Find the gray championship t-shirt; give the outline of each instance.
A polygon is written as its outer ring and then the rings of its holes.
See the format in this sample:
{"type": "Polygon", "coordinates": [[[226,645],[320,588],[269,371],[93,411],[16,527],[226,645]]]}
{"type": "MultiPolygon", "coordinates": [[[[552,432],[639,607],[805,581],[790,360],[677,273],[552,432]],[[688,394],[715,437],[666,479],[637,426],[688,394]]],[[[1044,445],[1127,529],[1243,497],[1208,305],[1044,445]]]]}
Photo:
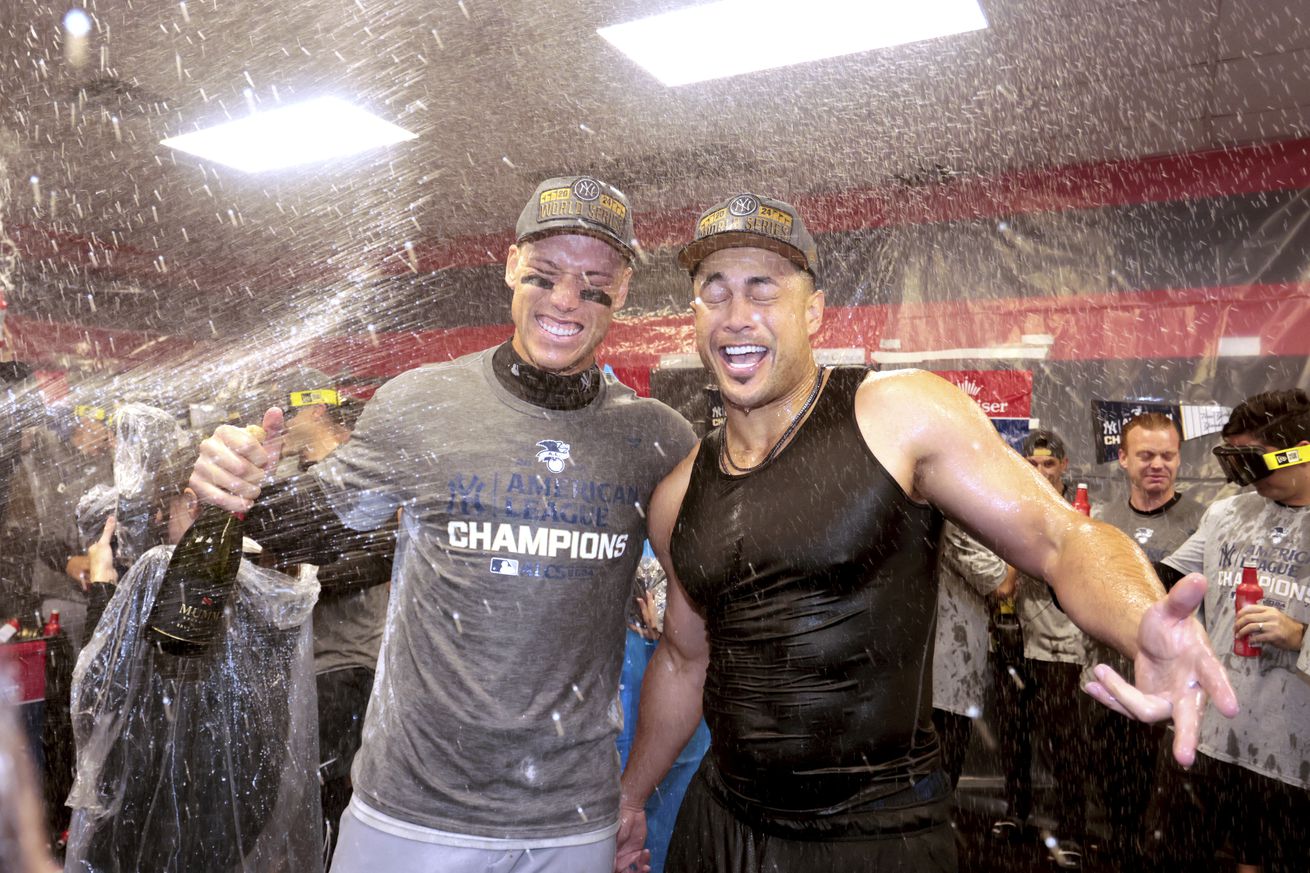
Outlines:
{"type": "MultiPolygon", "coordinates": [[[[1127,499],[1099,503],[1093,510],[1093,516],[1113,526],[1126,534],[1136,542],[1152,563],[1158,563],[1176,550],[1195,533],[1206,508],[1187,494],[1179,491],[1176,501],[1152,512],[1141,512],[1133,508],[1127,499]]],[[[1087,666],[1080,681],[1083,686],[1096,679],[1090,669],[1099,663],[1106,663],[1131,682],[1134,676],[1132,662],[1110,646],[1088,637],[1087,666]]]]}
{"type": "Polygon", "coordinates": [[[1215,502],[1204,514],[1198,531],[1163,562],[1182,573],[1202,572],[1209,583],[1204,603],[1204,621],[1215,653],[1225,666],[1240,706],[1240,713],[1230,721],[1208,706],[1201,722],[1199,750],[1205,754],[1295,786],[1310,787],[1310,632],[1298,653],[1264,645],[1261,656],[1249,658],[1232,654],[1235,617],[1234,591],[1241,578],[1243,560],[1259,561],[1259,580],[1265,594],[1262,603],[1275,607],[1303,624],[1310,622],[1310,507],[1287,507],[1250,492],[1215,502]]]}
{"type": "Polygon", "coordinates": [[[619,763],[615,740],[621,724],[617,693],[625,639],[624,616],[645,534],[647,506],[655,486],[694,445],[692,428],[672,410],[606,377],[598,397],[581,411],[550,411],[519,400],[497,383],[490,349],[455,361],[416,368],[382,386],[368,405],[350,441],[314,469],[343,521],[353,529],[374,529],[402,510],[386,631],[360,749],[352,773],[356,798],[389,817],[442,832],[505,840],[555,840],[612,829],[617,821],[619,763]]]}

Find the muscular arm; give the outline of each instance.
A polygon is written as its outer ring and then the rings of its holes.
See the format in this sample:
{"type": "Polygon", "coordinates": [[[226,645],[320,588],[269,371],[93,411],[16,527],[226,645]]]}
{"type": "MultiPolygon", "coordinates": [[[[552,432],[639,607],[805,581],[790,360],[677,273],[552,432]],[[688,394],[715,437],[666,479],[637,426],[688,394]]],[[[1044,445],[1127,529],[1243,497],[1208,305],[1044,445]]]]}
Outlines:
{"type": "Polygon", "coordinates": [[[695,610],[672,569],[669,553],[670,537],[686,490],[695,450],[657,487],[649,509],[649,533],[651,544],[668,577],[668,592],[663,634],[645,674],[641,693],[640,714],[635,741],[622,778],[620,809],[621,820],[616,871],[638,862],[645,834],[644,805],[695,731],[702,714],[701,696],[710,652],[703,619],[695,610]]]}
{"type": "Polygon", "coordinates": [[[954,386],[931,374],[918,371],[870,377],[857,394],[856,416],[869,448],[912,498],[929,501],[1010,563],[1051,585],[1069,616],[1082,629],[1135,659],[1136,688],[1103,664],[1094,669],[1099,680],[1086,688],[1098,701],[1127,715],[1151,722],[1172,717],[1175,727],[1174,757],[1186,766],[1194,760],[1200,716],[1207,693],[1221,712],[1232,717],[1238,711],[1236,697],[1194,613],[1205,594],[1205,580],[1196,573],[1179,582],[1167,596],[1146,559],[1129,538],[1111,526],[1076,513],[998,436],[979,408],[954,386]]]}
{"type": "Polygon", "coordinates": [[[913,498],[928,501],[1019,570],[1049,583],[1076,625],[1131,657],[1137,652],[1136,632],[1142,613],[1165,593],[1147,561],[1129,538],[1111,526],[1076,513],[1023,459],[1006,445],[975,403],[945,380],[926,372],[892,373],[865,383],[857,396],[857,416],[872,451],[913,498]]]}

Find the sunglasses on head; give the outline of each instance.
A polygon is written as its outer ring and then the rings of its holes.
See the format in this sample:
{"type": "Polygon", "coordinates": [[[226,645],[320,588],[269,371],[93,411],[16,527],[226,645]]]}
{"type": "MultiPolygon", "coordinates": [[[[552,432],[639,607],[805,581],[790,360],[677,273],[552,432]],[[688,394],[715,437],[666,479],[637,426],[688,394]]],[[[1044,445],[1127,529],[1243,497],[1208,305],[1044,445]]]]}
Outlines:
{"type": "Polygon", "coordinates": [[[1268,477],[1278,470],[1304,463],[1310,462],[1310,446],[1269,451],[1260,446],[1239,446],[1221,445],[1214,448],[1213,452],[1228,481],[1243,486],[1249,485],[1268,477]]]}

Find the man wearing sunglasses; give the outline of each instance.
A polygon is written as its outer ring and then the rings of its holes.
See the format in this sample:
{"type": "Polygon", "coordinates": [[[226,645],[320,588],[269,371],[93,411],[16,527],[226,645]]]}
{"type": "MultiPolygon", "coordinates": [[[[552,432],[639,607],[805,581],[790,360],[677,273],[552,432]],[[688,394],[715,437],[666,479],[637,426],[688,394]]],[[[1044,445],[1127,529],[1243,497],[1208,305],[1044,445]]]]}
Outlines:
{"type": "Polygon", "coordinates": [[[1310,845],[1304,823],[1310,819],[1310,650],[1305,632],[1310,616],[1310,418],[1310,396],[1300,389],[1268,392],[1250,397],[1233,411],[1214,452],[1228,480],[1255,490],[1216,502],[1206,512],[1196,533],[1157,567],[1166,584],[1192,571],[1202,571],[1210,582],[1203,608],[1204,622],[1241,705],[1238,716],[1222,723],[1209,712],[1202,719],[1196,767],[1185,777],[1174,769],[1161,774],[1167,788],[1156,795],[1174,805],[1164,816],[1157,853],[1180,869],[1196,869],[1213,861],[1216,843],[1231,835],[1237,862],[1269,871],[1303,869],[1310,845]],[[1234,589],[1241,580],[1244,561],[1255,561],[1264,595],[1262,602],[1235,610],[1234,589]],[[1204,809],[1201,817],[1177,815],[1181,797],[1197,798],[1204,809]],[[1244,638],[1261,649],[1255,657],[1233,654],[1234,638],[1244,638]],[[1190,781],[1190,791],[1176,784],[1190,781]],[[1196,855],[1182,857],[1189,846],[1196,855]]]}

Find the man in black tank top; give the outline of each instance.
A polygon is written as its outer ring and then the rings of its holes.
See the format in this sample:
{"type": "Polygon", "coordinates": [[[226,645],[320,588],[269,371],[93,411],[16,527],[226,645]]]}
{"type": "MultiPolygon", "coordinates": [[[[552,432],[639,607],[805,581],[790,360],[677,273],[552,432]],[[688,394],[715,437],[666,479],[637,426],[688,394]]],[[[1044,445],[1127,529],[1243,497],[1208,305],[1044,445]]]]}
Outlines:
{"type": "Polygon", "coordinates": [[[1237,710],[1233,694],[1193,612],[1205,592],[1198,574],[1166,595],[1150,567],[1123,533],[1071,511],[1000,438],[975,403],[951,384],[924,371],[881,374],[816,367],[810,341],[822,323],[824,294],[816,288],[817,250],[796,209],[780,201],[742,193],[705,212],[679,261],[693,276],[697,347],[723,396],[728,417],[658,487],[650,505],[650,540],[670,578],[664,636],[645,677],[638,737],[624,775],[617,871],[643,867],[644,803],[704,714],[712,733],[712,747],[684,800],[666,862],[668,873],[739,871],[951,871],[957,864],[946,809],[949,792],[930,719],[935,559],[943,518],[949,517],[1012,564],[1049,582],[1078,626],[1136,659],[1137,688],[1102,665],[1089,692],[1116,711],[1145,721],[1175,717],[1177,759],[1190,764],[1206,693],[1229,715],[1237,710]]]}

